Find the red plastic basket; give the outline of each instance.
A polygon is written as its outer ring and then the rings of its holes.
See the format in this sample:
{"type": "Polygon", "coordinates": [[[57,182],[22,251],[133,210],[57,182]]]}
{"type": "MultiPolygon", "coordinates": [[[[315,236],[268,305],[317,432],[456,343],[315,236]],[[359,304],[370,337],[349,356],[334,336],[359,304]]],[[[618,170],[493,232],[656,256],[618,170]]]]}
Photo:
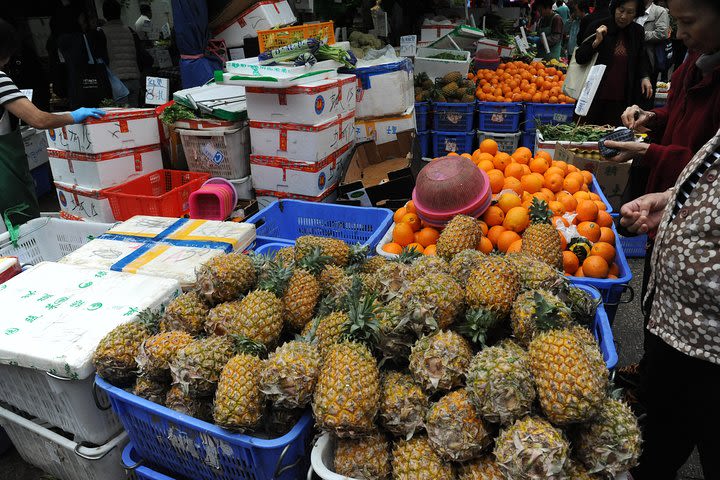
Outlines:
{"type": "Polygon", "coordinates": [[[145,215],[169,217],[181,217],[189,212],[189,198],[191,193],[199,189],[210,176],[208,173],[167,170],[159,170],[150,174],[144,175],[120,185],[103,190],[110,203],[115,219],[119,221],[124,221],[136,215],[145,215]]]}

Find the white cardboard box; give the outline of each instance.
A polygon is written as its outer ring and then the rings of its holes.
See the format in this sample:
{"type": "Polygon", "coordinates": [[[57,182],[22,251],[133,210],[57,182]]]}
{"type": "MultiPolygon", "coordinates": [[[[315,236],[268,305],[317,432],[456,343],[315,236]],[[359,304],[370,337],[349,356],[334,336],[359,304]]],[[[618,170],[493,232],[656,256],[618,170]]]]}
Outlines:
{"type": "Polygon", "coordinates": [[[121,273],[100,269],[93,269],[48,262],[44,262],[0,285],[0,303],[5,307],[0,320],[0,355],[0,363],[47,371],[68,377],[86,378],[94,372],[92,356],[100,340],[116,326],[132,321],[145,309],[158,309],[180,293],[179,283],[175,280],[121,273]]]}
{"type": "Polygon", "coordinates": [[[61,210],[67,218],[104,223],[113,223],[115,220],[108,198],[98,189],[87,189],[77,185],[67,184],[60,182],[54,182],[57,192],[61,210]]]}
{"type": "Polygon", "coordinates": [[[400,116],[392,117],[384,117],[373,119],[356,120],[356,142],[373,141],[378,145],[380,145],[397,140],[397,133],[402,131],[413,130],[416,128],[415,110],[413,105],[400,116]]]}
{"type": "Polygon", "coordinates": [[[352,151],[351,145],[347,145],[320,162],[297,162],[278,157],[251,156],[251,167],[253,183],[256,190],[283,192],[314,197],[320,196],[338,183],[340,174],[343,170],[343,165],[348,159],[352,151]]]}
{"type": "Polygon", "coordinates": [[[57,129],[50,129],[46,131],[47,135],[48,147],[53,149],[94,154],[158,144],[160,143],[158,124],[154,109],[107,109],[106,115],[99,119],[88,119],[84,123],[71,125],[57,129]]]}
{"type": "Polygon", "coordinates": [[[342,74],[334,78],[311,82],[283,89],[260,87],[246,87],[248,117],[252,120],[258,121],[295,123],[307,125],[312,125],[329,120],[334,117],[354,111],[356,107],[356,79],[354,75],[342,74]]]}
{"type": "Polygon", "coordinates": [[[414,104],[414,91],[412,62],[407,57],[390,63],[358,68],[354,71],[358,79],[358,85],[356,117],[360,119],[371,118],[401,114],[414,104]]]}
{"type": "Polygon", "coordinates": [[[214,30],[214,38],[224,40],[227,46],[234,47],[243,45],[245,38],[253,37],[257,37],[257,31],[270,29],[294,23],[296,19],[289,4],[286,0],[274,1],[266,1],[256,3],[245,11],[239,16],[229,23],[221,26],[214,30]]]}
{"type": "Polygon", "coordinates": [[[322,161],[334,152],[354,141],[355,131],[354,124],[355,118],[354,111],[328,121],[311,126],[288,123],[250,121],[250,130],[252,154],[265,156],[286,158],[294,161],[313,162],[322,161]]]}
{"type": "Polygon", "coordinates": [[[41,165],[48,162],[47,143],[45,132],[31,127],[26,127],[22,129],[22,136],[25,149],[25,153],[28,161],[29,169],[32,170],[41,165]]]}
{"type": "Polygon", "coordinates": [[[87,188],[102,189],[124,183],[134,177],[154,172],[163,168],[160,144],[97,154],[90,154],[51,149],[47,149],[54,180],[62,183],[82,185],[87,188]]]}
{"type": "Polygon", "coordinates": [[[322,194],[315,197],[268,190],[256,190],[257,195],[256,199],[258,203],[258,208],[263,209],[278,200],[291,199],[303,200],[311,202],[333,203],[337,198],[337,187],[333,186],[322,194]]]}
{"type": "Polygon", "coordinates": [[[452,24],[448,23],[427,23],[422,25],[421,30],[421,36],[420,40],[423,42],[431,42],[438,39],[451,32],[455,29],[457,25],[452,24]]]}
{"type": "Polygon", "coordinates": [[[419,48],[414,61],[414,70],[415,74],[426,73],[430,79],[440,78],[448,73],[458,71],[465,77],[469,71],[470,63],[470,52],[463,50],[451,50],[427,48],[419,48]],[[449,53],[465,57],[465,60],[456,60],[433,58],[429,58],[442,53],[449,53]]]}

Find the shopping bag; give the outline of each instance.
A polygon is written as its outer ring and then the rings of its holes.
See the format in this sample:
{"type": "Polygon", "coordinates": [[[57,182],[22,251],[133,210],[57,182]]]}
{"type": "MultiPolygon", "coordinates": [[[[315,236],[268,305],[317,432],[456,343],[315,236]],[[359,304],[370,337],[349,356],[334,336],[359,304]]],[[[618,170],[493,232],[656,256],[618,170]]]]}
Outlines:
{"type": "Polygon", "coordinates": [[[78,69],[78,84],[77,82],[78,93],[77,97],[82,105],[92,105],[96,106],[101,104],[102,100],[109,98],[112,94],[112,90],[106,66],[100,62],[95,60],[88,43],[87,38],[83,35],[88,55],[88,62],[80,65],[78,69]]]}
{"type": "MultiPolygon", "coordinates": [[[[564,94],[574,99],[578,99],[586,82],[591,69],[595,66],[599,54],[596,52],[588,63],[582,65],[577,62],[575,57],[578,47],[576,47],[573,52],[562,88],[564,94]]],[[[591,39],[595,38],[595,33],[585,39],[581,44],[583,44],[591,39]]]]}
{"type": "Polygon", "coordinates": [[[128,88],[126,86],[112,71],[109,66],[106,65],[107,74],[111,87],[113,100],[118,101],[128,97],[130,93],[128,88]]]}

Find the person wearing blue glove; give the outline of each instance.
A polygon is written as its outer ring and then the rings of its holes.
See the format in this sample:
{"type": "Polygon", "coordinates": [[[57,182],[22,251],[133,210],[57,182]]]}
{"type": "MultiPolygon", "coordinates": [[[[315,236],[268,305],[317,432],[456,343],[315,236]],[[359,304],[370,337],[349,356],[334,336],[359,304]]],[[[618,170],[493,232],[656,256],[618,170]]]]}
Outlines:
{"type": "Polygon", "coordinates": [[[18,225],[40,215],[38,202],[35,193],[35,189],[25,152],[23,140],[17,124],[19,119],[29,126],[42,130],[63,127],[67,125],[84,122],[87,118],[100,118],[106,113],[102,110],[93,108],[80,108],[69,113],[54,114],[40,110],[21,92],[10,78],[2,70],[20,45],[20,37],[12,26],[0,19],[0,223],[18,225]]]}

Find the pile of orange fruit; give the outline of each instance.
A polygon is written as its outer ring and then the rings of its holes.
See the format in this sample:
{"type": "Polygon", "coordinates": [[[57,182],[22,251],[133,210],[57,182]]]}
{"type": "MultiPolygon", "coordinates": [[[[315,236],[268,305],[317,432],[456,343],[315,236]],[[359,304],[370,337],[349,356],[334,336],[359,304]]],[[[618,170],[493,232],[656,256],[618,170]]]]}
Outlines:
{"type": "Polygon", "coordinates": [[[541,63],[535,62],[528,64],[518,61],[502,64],[495,70],[480,69],[475,74],[469,73],[468,77],[476,82],[477,87],[475,94],[478,100],[493,102],[521,102],[544,103],[574,103],[573,99],[562,93],[562,88],[565,78],[565,74],[553,67],[547,67],[541,63]]]}
{"type": "MultiPolygon", "coordinates": [[[[530,223],[529,207],[534,196],[545,200],[553,214],[552,224],[559,228],[574,226],[578,234],[593,244],[582,263],[576,253],[569,249],[566,237],[559,231],[563,250],[564,274],[571,276],[601,278],[617,278],[619,270],[616,260],[616,236],[611,227],[613,220],[600,196],[589,189],[593,177],[589,171],[583,171],[565,162],[553,160],[547,152],[540,151],[534,157],[529,149],[521,147],[511,154],[498,151],[497,142],[487,138],[474,153],[460,155],[470,159],[488,174],[494,196],[493,203],[479,220],[484,234],[477,249],[485,253],[496,251],[507,253],[520,251],[522,244],[521,236],[530,223]]],[[[434,255],[440,231],[423,223],[416,213],[414,205],[411,201],[395,212],[392,240],[381,248],[388,253],[399,254],[403,248],[414,249],[426,255],[434,255]]]]}

